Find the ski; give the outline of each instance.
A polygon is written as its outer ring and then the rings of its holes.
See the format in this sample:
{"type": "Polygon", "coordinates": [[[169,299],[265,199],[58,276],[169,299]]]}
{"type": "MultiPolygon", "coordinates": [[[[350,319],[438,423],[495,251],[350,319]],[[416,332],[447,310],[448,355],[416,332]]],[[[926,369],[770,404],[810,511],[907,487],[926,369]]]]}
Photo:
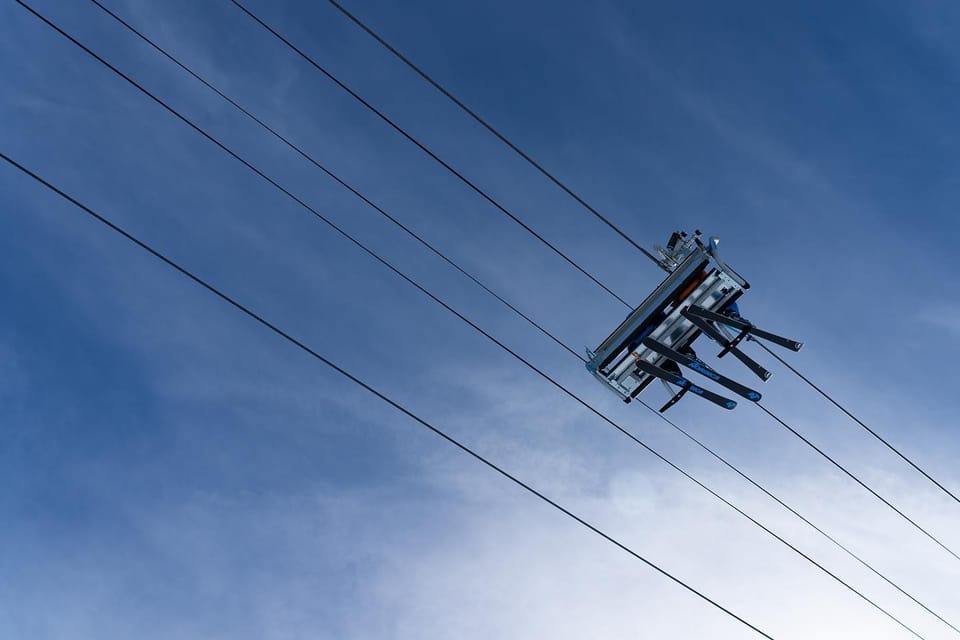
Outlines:
{"type": "Polygon", "coordinates": [[[684,377],[665,370],[638,358],[635,364],[638,369],[650,375],[667,381],[726,409],[732,409],[736,407],[737,403],[733,400],[724,397],[695,385],[684,377]]]}
{"type": "Polygon", "coordinates": [[[759,401],[761,397],[760,393],[722,375],[715,371],[700,360],[678,352],[662,344],[651,338],[644,338],[643,345],[657,353],[686,367],[693,370],[744,397],[752,401],[759,401]]]}
{"type": "Polygon", "coordinates": [[[690,313],[686,308],[680,313],[709,337],[722,346],[724,348],[717,357],[721,357],[727,353],[731,353],[760,378],[765,381],[771,377],[771,373],[751,358],[741,351],[729,340],[706,320],[690,313]]]}
{"type": "Polygon", "coordinates": [[[689,309],[689,313],[702,318],[723,324],[738,330],[743,334],[749,334],[759,338],[765,339],[778,345],[796,352],[803,348],[803,343],[780,336],[760,329],[756,327],[751,323],[742,319],[734,318],[727,316],[692,305],[689,309]]]}

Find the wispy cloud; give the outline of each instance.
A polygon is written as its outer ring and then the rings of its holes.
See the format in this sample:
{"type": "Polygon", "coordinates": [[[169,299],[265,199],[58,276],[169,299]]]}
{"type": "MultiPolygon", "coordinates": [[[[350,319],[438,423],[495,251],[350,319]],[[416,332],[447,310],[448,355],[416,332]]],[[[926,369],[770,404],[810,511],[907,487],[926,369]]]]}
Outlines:
{"type": "Polygon", "coordinates": [[[960,338],[960,304],[942,304],[919,311],[918,320],[922,323],[954,338],[960,338]]]}

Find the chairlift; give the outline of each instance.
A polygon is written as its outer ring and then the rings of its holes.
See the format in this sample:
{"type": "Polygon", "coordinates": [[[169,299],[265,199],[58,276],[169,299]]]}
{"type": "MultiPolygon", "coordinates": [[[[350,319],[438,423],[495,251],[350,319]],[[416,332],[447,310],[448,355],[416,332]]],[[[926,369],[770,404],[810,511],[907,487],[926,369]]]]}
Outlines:
{"type": "Polygon", "coordinates": [[[738,300],[750,287],[749,283],[721,259],[718,252],[719,238],[711,237],[706,244],[701,239],[701,232],[697,229],[692,236],[680,230],[672,234],[665,247],[655,246],[660,265],[669,275],[595,350],[588,350],[586,369],[627,403],[636,397],[655,379],[660,379],[671,396],[659,411],[665,412],[689,392],[726,409],[735,409],[737,402],[698,384],[683,375],[682,366],[753,402],[761,400],[759,392],[719,373],[697,357],[691,346],[702,333],[721,346],[719,357],[731,353],[763,381],[769,380],[771,373],[740,350],[739,345],[745,339],[762,339],[793,351],[799,351],[804,344],[758,328],[739,314],[738,300]]]}

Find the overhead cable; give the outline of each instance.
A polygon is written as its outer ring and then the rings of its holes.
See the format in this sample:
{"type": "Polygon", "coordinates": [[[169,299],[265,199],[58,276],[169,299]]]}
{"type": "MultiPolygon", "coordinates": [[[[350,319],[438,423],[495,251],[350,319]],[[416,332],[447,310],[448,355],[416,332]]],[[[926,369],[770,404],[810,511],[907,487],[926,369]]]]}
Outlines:
{"type": "Polygon", "coordinates": [[[21,0],[14,0],[81,49],[231,156],[356,246],[468,325],[569,397],[688,479],[716,498],[842,585],[915,636],[922,638],[919,634],[882,607],[825,567],[661,454],[564,386],[538,367],[466,317],[342,229],[304,201],[227,147],[145,88],[50,21],[21,0]]]}
{"type": "Polygon", "coordinates": [[[258,17],[237,0],[229,0],[247,15],[324,75],[366,108],[395,130],[502,213],[508,217],[589,279],[623,304],[629,307],[630,304],[566,254],[485,191],[390,118],[308,55],[258,17]]]}
{"type": "MultiPolygon", "coordinates": [[[[263,28],[345,91],[412,142],[422,150],[447,168],[475,190],[484,195],[489,200],[508,215],[513,216],[485,194],[471,182],[451,167],[379,110],[374,107],[361,96],[337,78],[315,60],[237,0],[228,0],[263,28]]],[[[949,553],[960,561],[960,557],[891,503],[851,474],[846,472],[873,495],[879,499],[949,553]]],[[[604,286],[595,277],[587,276],[627,307],[632,309],[631,305],[604,286]]],[[[822,450],[816,448],[808,439],[800,438],[821,455],[825,455],[822,450]]],[[[523,223],[524,228],[528,230],[537,237],[542,238],[531,228],[523,223]]],[[[796,431],[791,429],[795,435],[799,435],[796,431]]],[[[830,461],[836,463],[828,457],[830,461]]]]}
{"type": "Polygon", "coordinates": [[[136,245],[259,324],[352,382],[484,465],[628,554],[761,636],[773,640],[773,637],[748,621],[616,539],[519,478],[466,445],[334,362],[224,292],[77,200],[0,151],[0,158],[21,171],[80,209],[89,216],[136,245]]]}
{"type": "MultiPolygon", "coordinates": [[[[497,293],[415,232],[316,160],[309,154],[194,71],[188,66],[105,6],[98,0],[89,0],[143,41],[211,90],[297,153],[303,157],[426,248],[446,262],[536,329],[582,362],[586,359],[567,344],[497,293]]],[[[826,532],[683,428],[676,424],[641,400],[639,402],[660,419],[760,490],[862,565],[919,606],[958,633],[959,629],[941,616],[826,532]]]]}
{"type": "MultiPolygon", "coordinates": [[[[662,267],[659,260],[565,184],[519,147],[470,107],[382,37],[382,36],[336,0],[328,0],[329,3],[398,59],[468,115],[591,213],[649,258],[662,267]]],[[[841,411],[956,502],[960,505],[960,498],[911,459],[805,376],[762,343],[758,343],[765,350],[841,411]]]]}
{"type": "Polygon", "coordinates": [[[842,405],[829,394],[760,341],[753,340],[763,349],[841,411],[865,430],[872,436],[916,470],[956,502],[960,503],[960,498],[933,477],[873,429],[866,424],[842,405]]]}
{"type": "Polygon", "coordinates": [[[520,148],[490,123],[429,75],[336,0],[328,0],[332,5],[412,70],[534,168],[635,248],[663,269],[667,269],[654,255],[634,240],[618,226],[597,210],[541,164],[520,148]]]}
{"type": "MultiPolygon", "coordinates": [[[[662,267],[659,260],[558,178],[520,148],[473,109],[462,101],[386,40],[377,32],[336,0],[328,0],[328,2],[373,39],[498,139],[586,209],[646,256],[662,267]]],[[[757,342],[762,348],[885,446],[960,505],[960,498],[877,432],[852,413],[829,394],[764,344],[757,342]]]]}
{"type": "Polygon", "coordinates": [[[218,88],[107,7],[98,0],[89,0],[95,5],[155,50],[219,96],[278,140],[310,163],[371,208],[463,275],[472,281],[511,310],[578,358],[583,358],[577,352],[556,338],[529,316],[499,295],[398,219],[392,215],[307,152],[218,88]]]}
{"type": "Polygon", "coordinates": [[[868,485],[858,477],[803,435],[792,426],[773,413],[763,404],[755,403],[763,412],[803,442],[838,469],[866,490],[932,541],[958,560],[960,560],[960,556],[936,537],[868,485]]]}

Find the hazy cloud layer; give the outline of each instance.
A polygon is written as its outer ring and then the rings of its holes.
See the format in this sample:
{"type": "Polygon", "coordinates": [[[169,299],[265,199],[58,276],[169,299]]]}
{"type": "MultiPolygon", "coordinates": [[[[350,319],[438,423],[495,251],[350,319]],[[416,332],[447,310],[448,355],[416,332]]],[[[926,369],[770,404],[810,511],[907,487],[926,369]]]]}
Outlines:
{"type": "MultiPolygon", "coordinates": [[[[0,168],[0,424],[5,444],[0,453],[0,636],[43,640],[67,638],[746,638],[750,631],[491,472],[103,229],[9,168],[0,168]]],[[[955,242],[956,90],[949,7],[889,7],[867,2],[794,5],[602,3],[389,3],[376,0],[349,6],[647,245],[684,226],[722,235],[725,257],[755,285],[743,302],[748,317],[808,343],[792,361],[951,488],[958,488],[955,384],[957,287],[949,273],[955,242]]],[[[614,536],[778,638],[903,638],[903,630],[395,277],[14,4],[1,7],[0,148],[614,536]]],[[[124,0],[108,4],[576,348],[595,345],[627,312],[223,2],[124,0]]],[[[952,632],[642,407],[624,405],[596,384],[575,360],[127,33],[91,4],[36,0],[37,8],[623,426],[933,640],[952,632]]],[[[657,285],[658,271],[391,59],[324,3],[250,1],[253,8],[633,302],[657,285]]],[[[670,411],[672,418],[956,625],[960,620],[960,564],[752,406],[725,413],[692,398],[670,411]]],[[[960,549],[960,508],[783,369],[773,367],[764,402],[950,546],[960,549]]],[[[736,362],[717,365],[746,379],[736,362]]]]}

